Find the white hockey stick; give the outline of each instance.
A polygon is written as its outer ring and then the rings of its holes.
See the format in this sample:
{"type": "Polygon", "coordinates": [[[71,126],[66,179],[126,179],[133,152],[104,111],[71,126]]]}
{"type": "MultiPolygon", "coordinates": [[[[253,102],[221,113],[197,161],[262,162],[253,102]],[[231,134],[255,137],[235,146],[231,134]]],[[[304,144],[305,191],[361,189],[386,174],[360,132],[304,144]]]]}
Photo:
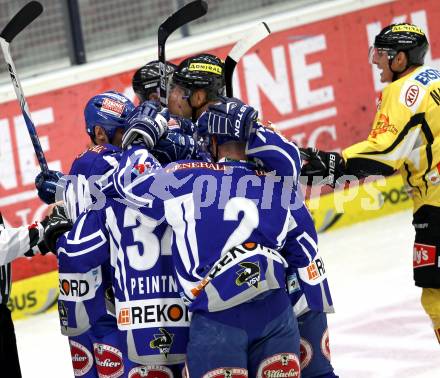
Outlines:
{"type": "Polygon", "coordinates": [[[32,121],[28,105],[15,68],[10,51],[10,44],[15,37],[41,14],[43,10],[42,5],[36,1],[31,1],[22,8],[20,10],[9,22],[0,34],[0,46],[2,50],[16,95],[19,102],[26,125],[36,154],[40,167],[43,172],[47,172],[48,170],[47,162],[44,155],[35,127],[34,122],[32,121]]]}
{"type": "Polygon", "coordinates": [[[245,53],[259,42],[268,36],[271,32],[268,26],[264,21],[252,29],[247,32],[245,37],[238,41],[231,50],[228,55],[225,61],[225,75],[226,93],[227,97],[233,97],[232,79],[235,68],[238,62],[243,56],[245,53]]]}

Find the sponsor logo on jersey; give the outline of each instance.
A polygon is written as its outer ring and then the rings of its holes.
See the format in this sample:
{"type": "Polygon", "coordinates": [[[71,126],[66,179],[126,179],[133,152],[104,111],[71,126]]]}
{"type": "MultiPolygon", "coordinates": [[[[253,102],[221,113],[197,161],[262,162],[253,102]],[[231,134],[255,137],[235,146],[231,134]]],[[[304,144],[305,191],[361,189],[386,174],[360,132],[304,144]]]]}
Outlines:
{"type": "Polygon", "coordinates": [[[291,294],[292,294],[300,290],[300,284],[296,273],[292,273],[291,275],[287,276],[287,285],[288,293],[291,294]]]}
{"type": "Polygon", "coordinates": [[[104,98],[100,111],[119,117],[123,114],[125,106],[125,104],[108,98],[104,98]]]}
{"type": "Polygon", "coordinates": [[[86,347],[79,343],[69,339],[70,344],[71,358],[75,376],[78,377],[85,375],[91,368],[93,364],[93,357],[90,351],[86,347]]]}
{"type": "Polygon", "coordinates": [[[440,71],[436,69],[431,68],[427,68],[429,69],[424,70],[416,75],[414,79],[422,84],[426,86],[427,85],[432,81],[436,81],[440,79],[440,71]]]}
{"type": "Polygon", "coordinates": [[[116,378],[122,375],[124,371],[124,367],[123,363],[122,354],[120,350],[110,345],[99,343],[94,343],[93,347],[97,370],[100,378],[116,378]]]}
{"type": "Polygon", "coordinates": [[[313,357],[313,350],[312,346],[310,342],[303,338],[300,338],[300,364],[301,370],[304,370],[310,363],[313,357]]]}
{"type": "Polygon", "coordinates": [[[151,163],[147,162],[146,163],[138,164],[134,165],[133,170],[133,172],[137,174],[138,175],[142,174],[145,172],[146,172],[150,171],[152,167],[151,163]]]}
{"type": "Polygon", "coordinates": [[[158,334],[154,334],[154,339],[150,341],[149,345],[151,349],[159,349],[160,353],[164,354],[166,358],[170,351],[172,343],[173,343],[174,334],[168,331],[164,328],[159,328],[160,333],[158,334]]]}
{"type": "Polygon", "coordinates": [[[101,285],[102,281],[101,268],[97,268],[85,273],[59,273],[59,281],[60,299],[64,300],[77,302],[91,299],[95,297],[96,289],[101,285]]]}
{"type": "Polygon", "coordinates": [[[191,294],[195,297],[199,296],[202,291],[209,283],[213,279],[217,276],[225,272],[241,261],[255,255],[262,255],[268,258],[270,258],[280,263],[284,264],[283,258],[274,250],[260,245],[256,243],[249,242],[237,247],[234,247],[225,253],[213,266],[205,278],[202,279],[195,287],[190,290],[191,294]]]}
{"type": "Polygon", "coordinates": [[[222,164],[215,163],[201,162],[193,161],[195,162],[182,163],[174,164],[170,167],[164,170],[168,173],[180,170],[193,169],[208,169],[216,171],[224,171],[226,170],[226,166],[222,164]]]}
{"type": "Polygon", "coordinates": [[[236,286],[240,286],[246,283],[249,287],[253,286],[253,287],[257,288],[260,280],[260,270],[259,263],[247,262],[245,261],[238,264],[242,269],[235,273],[239,276],[235,280],[236,286]]]}
{"type": "Polygon", "coordinates": [[[396,135],[398,132],[397,128],[389,122],[389,117],[384,114],[380,114],[378,119],[376,123],[370,132],[369,137],[374,138],[378,137],[376,136],[387,132],[391,132],[392,134],[396,135]]]}
{"type": "Polygon", "coordinates": [[[436,185],[440,184],[440,162],[434,169],[428,172],[425,176],[425,177],[431,184],[436,185]]]}
{"type": "Polygon", "coordinates": [[[436,246],[418,243],[415,242],[413,252],[413,267],[414,269],[427,266],[431,266],[435,265],[436,257],[436,246]]]}
{"type": "Polygon", "coordinates": [[[188,70],[191,71],[199,71],[210,72],[215,74],[222,75],[222,67],[217,65],[204,63],[191,63],[189,66],[188,70]]]}
{"type": "Polygon", "coordinates": [[[174,376],[171,370],[165,366],[143,366],[139,367],[136,367],[130,370],[129,375],[128,373],[128,378],[173,378],[174,376]]]}
{"type": "Polygon", "coordinates": [[[297,355],[292,353],[286,353],[284,354],[277,354],[266,359],[262,361],[258,369],[257,378],[275,378],[300,377],[300,365],[299,360],[297,355]]]}
{"type": "Polygon", "coordinates": [[[212,370],[206,373],[201,377],[203,378],[247,378],[248,376],[247,369],[241,368],[217,368],[219,369],[212,370]]]}
{"type": "Polygon", "coordinates": [[[330,348],[329,343],[329,338],[328,327],[324,332],[322,337],[321,340],[321,351],[325,358],[329,361],[331,360],[330,348]]]}
{"type": "Polygon", "coordinates": [[[68,326],[68,311],[63,301],[59,300],[58,303],[58,311],[59,315],[60,323],[62,327],[67,328],[68,326]]]}
{"type": "Polygon", "coordinates": [[[319,257],[317,257],[306,267],[308,280],[311,281],[317,280],[325,275],[324,261],[319,257]]]}
{"type": "Polygon", "coordinates": [[[136,329],[158,327],[184,327],[189,325],[189,313],[188,309],[183,303],[180,298],[163,298],[159,299],[154,299],[125,302],[116,302],[117,318],[119,328],[124,330],[131,329],[136,329]]]}
{"type": "Polygon", "coordinates": [[[409,107],[411,107],[416,101],[418,97],[419,93],[419,88],[418,86],[413,84],[406,90],[405,97],[405,104],[409,107]]]}
{"type": "Polygon", "coordinates": [[[75,160],[79,159],[84,156],[87,152],[93,152],[99,154],[107,149],[108,148],[102,145],[95,145],[91,147],[90,147],[86,150],[76,156],[75,160]]]}

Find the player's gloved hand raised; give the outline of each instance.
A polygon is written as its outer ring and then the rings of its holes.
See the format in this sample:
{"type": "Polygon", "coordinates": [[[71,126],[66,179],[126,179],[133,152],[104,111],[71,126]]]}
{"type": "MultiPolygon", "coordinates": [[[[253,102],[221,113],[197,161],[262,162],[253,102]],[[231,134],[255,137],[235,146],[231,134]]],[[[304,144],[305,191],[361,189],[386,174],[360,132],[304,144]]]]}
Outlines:
{"type": "Polygon", "coordinates": [[[35,181],[35,185],[37,189],[39,198],[47,204],[51,204],[56,202],[56,194],[57,190],[64,191],[64,184],[62,180],[59,180],[65,175],[58,171],[49,170],[46,172],[41,172],[36,176],[35,181]]]}
{"type": "Polygon", "coordinates": [[[51,214],[48,219],[47,223],[44,229],[44,241],[50,251],[56,253],[56,243],[59,237],[64,233],[71,230],[73,226],[72,222],[67,216],[66,210],[63,205],[59,205],[54,207],[51,214]]]}
{"type": "Polygon", "coordinates": [[[145,112],[136,113],[128,122],[128,127],[123,136],[122,143],[122,148],[125,149],[132,144],[143,144],[147,149],[151,149],[156,145],[159,140],[167,131],[167,125],[169,118],[169,114],[168,109],[164,109],[159,113],[153,111],[151,106],[145,107],[145,112]],[[146,114],[153,114],[153,117],[146,114]]]}
{"type": "Polygon", "coordinates": [[[208,109],[201,115],[197,122],[198,129],[205,130],[207,129],[209,134],[224,135],[241,142],[247,141],[252,127],[258,116],[258,112],[252,107],[235,98],[221,97],[220,102],[215,104],[209,105],[208,109]]]}
{"type": "Polygon", "coordinates": [[[328,152],[317,150],[319,149],[308,147],[310,148],[300,148],[301,157],[304,162],[301,171],[301,175],[308,177],[308,185],[311,185],[313,177],[321,177],[323,181],[313,183],[326,184],[334,188],[337,180],[344,174],[344,162],[341,156],[336,152],[328,152]]]}

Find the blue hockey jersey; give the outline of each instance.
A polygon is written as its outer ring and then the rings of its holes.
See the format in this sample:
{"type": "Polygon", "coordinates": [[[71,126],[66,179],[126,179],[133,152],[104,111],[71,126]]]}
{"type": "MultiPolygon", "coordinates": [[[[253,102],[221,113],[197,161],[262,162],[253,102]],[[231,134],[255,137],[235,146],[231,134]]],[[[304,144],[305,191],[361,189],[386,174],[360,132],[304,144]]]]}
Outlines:
{"type": "MultiPolygon", "coordinates": [[[[112,301],[108,299],[108,291],[111,287],[111,274],[109,264],[100,267],[96,266],[88,272],[84,272],[80,275],[73,274],[69,271],[65,271],[63,264],[59,262],[59,280],[60,294],[58,303],[61,327],[61,332],[67,336],[76,336],[85,332],[100,319],[100,323],[104,325],[114,322],[107,310],[114,312],[112,301]],[[85,299],[80,295],[84,289],[85,282],[88,284],[93,281],[97,291],[90,294],[84,298],[99,297],[102,304],[92,309],[85,305],[84,301],[76,300],[72,293],[77,292],[79,298],[85,299]]],[[[120,148],[110,144],[91,146],[74,160],[68,176],[64,176],[66,183],[64,194],[64,203],[71,221],[75,221],[81,213],[90,207],[94,203],[101,206],[105,203],[105,198],[100,189],[117,167],[121,152],[120,148]]]]}
{"type": "Polygon", "coordinates": [[[66,185],[64,193],[64,201],[69,216],[72,221],[75,221],[77,217],[94,203],[99,202],[101,205],[105,199],[101,191],[101,187],[106,185],[110,176],[117,167],[121,151],[119,147],[109,144],[104,144],[91,147],[78,156],[74,161],[68,176],[64,177],[66,181],[66,185]]]}
{"type": "MultiPolygon", "coordinates": [[[[193,161],[183,161],[172,164],[163,169],[156,170],[147,159],[144,164],[146,170],[140,175],[133,168],[136,163],[135,155],[141,153],[139,147],[124,152],[119,169],[114,176],[114,183],[117,194],[130,206],[138,209],[145,215],[158,221],[163,220],[173,228],[172,251],[183,298],[187,301],[191,310],[219,311],[244,302],[268,290],[285,287],[285,271],[288,261],[298,267],[308,266],[315,255],[306,255],[296,246],[293,250],[286,242],[290,237],[289,229],[293,220],[290,208],[295,199],[296,182],[293,177],[281,178],[257,169],[250,163],[228,161],[217,163],[193,161]],[[283,254],[279,252],[284,245],[283,254]]],[[[294,163],[299,171],[299,155],[294,163]]]]}
{"type": "MultiPolygon", "coordinates": [[[[312,217],[304,204],[300,190],[296,200],[293,215],[297,226],[290,232],[297,237],[290,237],[291,247],[302,249],[304,253],[315,257],[309,266],[301,268],[292,264],[288,267],[287,278],[287,285],[292,304],[298,317],[309,310],[329,312],[334,312],[332,300],[322,257],[318,253],[318,239],[312,217]]],[[[298,158],[298,150],[294,144],[275,132],[259,124],[255,124],[247,145],[246,155],[255,159],[268,169],[280,176],[289,176],[298,177],[301,169],[295,163],[298,158]]]]}

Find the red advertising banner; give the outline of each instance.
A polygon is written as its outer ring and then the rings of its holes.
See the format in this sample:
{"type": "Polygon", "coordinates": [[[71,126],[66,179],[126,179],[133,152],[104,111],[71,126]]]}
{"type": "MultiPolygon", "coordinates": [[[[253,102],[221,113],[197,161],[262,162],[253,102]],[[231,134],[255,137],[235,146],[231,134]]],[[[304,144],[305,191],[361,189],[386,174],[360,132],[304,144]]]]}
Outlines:
{"type": "MultiPolygon", "coordinates": [[[[235,95],[259,109],[261,118],[274,123],[284,134],[302,145],[314,146],[328,150],[339,150],[366,137],[376,108],[376,99],[382,88],[377,70],[368,63],[368,48],[374,40],[374,36],[386,25],[395,22],[412,22],[427,32],[431,47],[426,60],[427,64],[440,67],[440,45],[433,37],[440,34],[440,7],[437,0],[400,0],[334,17],[305,25],[273,33],[242,58],[235,75],[235,95]]],[[[129,88],[133,71],[120,74],[30,97],[28,101],[50,168],[68,172],[75,156],[84,150],[89,142],[85,129],[82,112],[87,100],[95,94],[111,89],[125,92],[129,88]]],[[[41,218],[45,208],[37,197],[34,186],[34,178],[39,170],[25,125],[16,101],[0,104],[0,208],[7,223],[13,226],[30,223],[34,220],[41,218]]],[[[15,279],[54,269],[56,265],[54,257],[43,257],[28,263],[22,259],[16,264],[22,268],[14,272],[15,279]]],[[[230,49],[229,45],[209,51],[224,58],[230,49]]]]}

